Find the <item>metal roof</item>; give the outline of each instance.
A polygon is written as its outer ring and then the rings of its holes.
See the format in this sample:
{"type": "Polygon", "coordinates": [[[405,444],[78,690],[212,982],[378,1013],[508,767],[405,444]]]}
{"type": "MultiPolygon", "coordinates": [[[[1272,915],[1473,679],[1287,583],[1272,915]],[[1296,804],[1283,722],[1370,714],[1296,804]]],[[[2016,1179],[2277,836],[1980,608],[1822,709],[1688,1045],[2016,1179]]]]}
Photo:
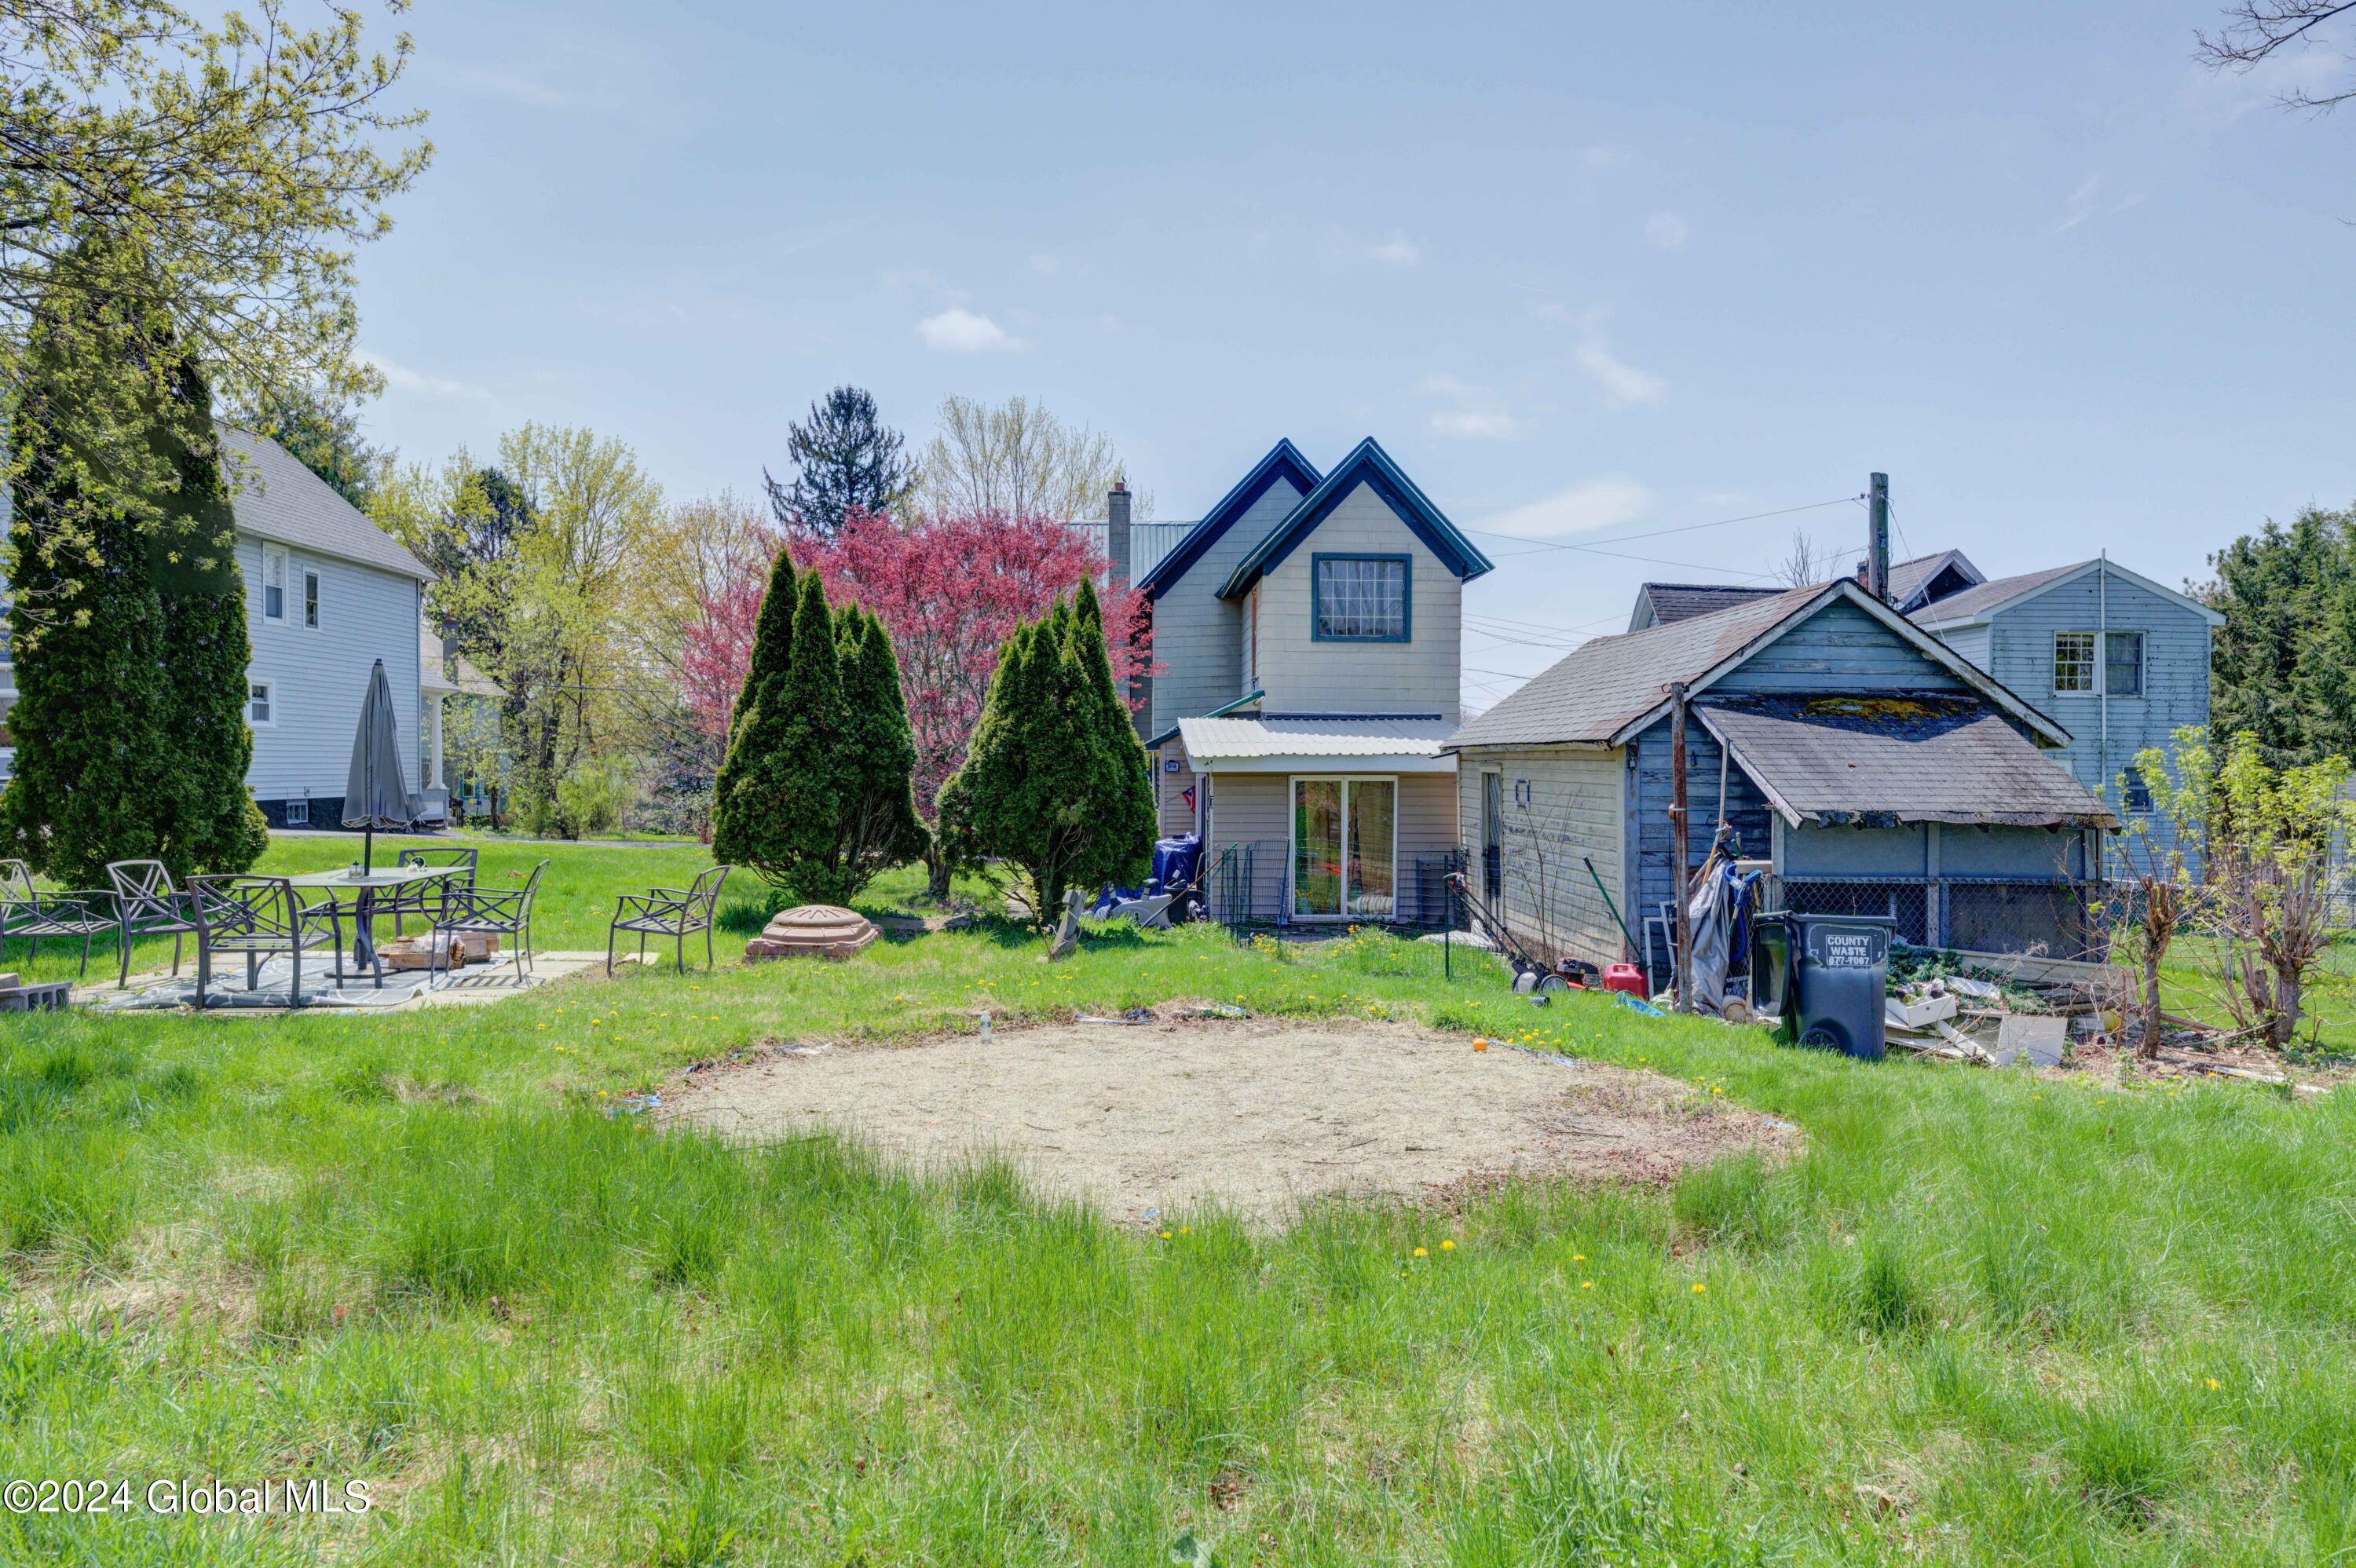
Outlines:
{"type": "Polygon", "coordinates": [[[2058,745],[2069,743],[2069,732],[1950,649],[1877,601],[1852,580],[1845,579],[1747,602],[1717,613],[1618,635],[1591,639],[1454,733],[1449,747],[1578,743],[1616,745],[1644,726],[1667,701],[1672,683],[1686,681],[1697,698],[1709,681],[1740,664],[1783,632],[1838,598],[1858,605],[1910,645],[2058,745]]]}
{"type": "Polygon", "coordinates": [[[1706,700],[1693,705],[1693,717],[1721,741],[1787,822],[1886,825],[1912,822],[2040,827],[2116,827],[2116,820],[2104,803],[1984,703],[1975,699],[1855,696],[1798,696],[1706,700]]]}
{"type": "Polygon", "coordinates": [[[1630,631],[1642,629],[1635,620],[1648,603],[1654,615],[1650,624],[1664,624],[1713,613],[1750,600],[1772,596],[1786,591],[1781,588],[1716,584],[1647,582],[1639,586],[1639,604],[1632,616],[1630,631]]]}
{"type": "Polygon", "coordinates": [[[1328,718],[1270,718],[1233,716],[1182,719],[1177,724],[1187,756],[1197,763],[1284,758],[1438,758],[1453,725],[1443,717],[1368,716],[1328,718]]]}
{"type": "Polygon", "coordinates": [[[231,425],[217,422],[225,472],[236,487],[231,499],[235,528],[256,537],[423,581],[433,581],[434,573],[274,441],[231,425]]]}

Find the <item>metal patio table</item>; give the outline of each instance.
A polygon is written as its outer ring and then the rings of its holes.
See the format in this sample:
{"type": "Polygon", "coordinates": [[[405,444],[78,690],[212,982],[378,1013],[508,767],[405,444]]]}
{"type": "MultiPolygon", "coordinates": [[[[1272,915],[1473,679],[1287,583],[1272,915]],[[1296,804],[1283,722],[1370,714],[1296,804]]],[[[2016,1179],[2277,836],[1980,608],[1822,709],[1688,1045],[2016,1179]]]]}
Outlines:
{"type": "Polygon", "coordinates": [[[396,890],[428,881],[444,880],[466,870],[465,867],[398,867],[363,871],[349,869],[300,875],[285,879],[293,887],[329,891],[350,891],[354,896],[349,911],[354,920],[355,934],[352,955],[356,964],[369,970],[380,988],[383,976],[372,934],[372,921],[378,912],[376,895],[384,890],[396,890]]]}

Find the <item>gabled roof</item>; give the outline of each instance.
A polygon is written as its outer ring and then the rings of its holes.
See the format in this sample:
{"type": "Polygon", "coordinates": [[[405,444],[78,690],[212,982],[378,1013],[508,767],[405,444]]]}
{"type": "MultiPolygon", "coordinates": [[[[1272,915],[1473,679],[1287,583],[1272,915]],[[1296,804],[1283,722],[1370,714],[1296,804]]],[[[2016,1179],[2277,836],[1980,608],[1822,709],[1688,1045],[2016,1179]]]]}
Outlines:
{"type": "Polygon", "coordinates": [[[216,428],[223,448],[225,477],[232,475],[236,488],[231,499],[234,525],[240,532],[422,581],[433,581],[434,573],[274,441],[232,425],[217,422],[216,428]]]}
{"type": "Polygon", "coordinates": [[[2110,573],[2201,617],[2211,625],[2222,624],[2224,616],[2203,603],[2121,566],[2117,561],[2099,559],[1987,581],[1961,592],[1935,602],[1912,613],[1915,622],[1935,631],[1982,622],[1999,608],[2008,608],[2107,567],[2110,573]]]}
{"type": "Polygon", "coordinates": [[[1632,632],[1714,613],[1749,600],[1774,595],[1786,590],[1781,588],[1716,584],[1648,582],[1640,585],[1628,629],[1632,632]]]}
{"type": "Polygon", "coordinates": [[[1154,598],[1175,581],[1278,482],[1289,482],[1301,494],[1314,490],[1322,475],[1287,439],[1280,439],[1236,486],[1171,549],[1137,581],[1137,587],[1150,598],[1154,598]]]}
{"type": "Polygon", "coordinates": [[[1890,569],[1889,591],[1890,601],[1903,610],[1914,609],[1921,602],[1920,597],[1942,572],[1951,567],[1971,585],[1985,582],[1986,576],[1958,549],[1950,549],[1893,564],[1890,569]]]}
{"type": "Polygon", "coordinates": [[[2104,803],[1976,698],[1803,695],[1714,699],[1694,705],[1692,717],[1721,741],[1787,823],[1887,825],[1918,822],[2034,827],[2115,827],[2115,818],[2104,803]]]}
{"type": "Polygon", "coordinates": [[[1217,593],[1222,600],[1240,597],[1263,575],[1281,563],[1361,481],[1375,490],[1426,547],[1462,581],[1487,572],[1493,565],[1434,506],[1370,436],[1362,442],[1301,500],[1237,566],[1217,593]]]}
{"type": "Polygon", "coordinates": [[[1455,732],[1448,747],[1557,744],[1622,745],[1666,712],[1671,684],[1684,681],[1694,698],[1783,635],[1838,599],[1854,604],[1890,630],[1893,635],[2054,745],[2067,745],[2070,734],[1977,667],[1872,597],[1853,580],[1842,579],[1746,603],[1711,614],[1614,636],[1593,638],[1455,732]]]}

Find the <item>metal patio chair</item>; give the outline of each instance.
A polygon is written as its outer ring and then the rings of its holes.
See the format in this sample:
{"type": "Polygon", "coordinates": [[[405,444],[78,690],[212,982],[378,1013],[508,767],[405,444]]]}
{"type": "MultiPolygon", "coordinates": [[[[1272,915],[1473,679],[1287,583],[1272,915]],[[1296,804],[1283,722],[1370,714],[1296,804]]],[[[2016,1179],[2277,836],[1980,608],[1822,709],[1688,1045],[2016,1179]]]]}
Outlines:
{"type": "Polygon", "coordinates": [[[117,930],[111,892],[92,890],[42,892],[34,887],[29,869],[23,859],[0,859],[0,952],[8,937],[22,937],[30,941],[30,957],[37,958],[41,938],[80,940],[81,946],[80,975],[86,977],[92,937],[117,930]]]}
{"type": "Polygon", "coordinates": [[[302,953],[327,943],[336,953],[336,975],[341,978],[341,912],[333,902],[304,905],[288,879],[249,875],[198,876],[191,880],[190,898],[198,940],[196,1007],[204,1009],[215,955],[241,954],[246,959],[248,992],[257,990],[262,962],[282,952],[291,957],[290,1006],[302,1007],[302,953]]]}
{"type": "Polygon", "coordinates": [[[404,869],[449,868],[464,874],[455,874],[437,882],[422,882],[394,890],[392,898],[378,906],[379,912],[390,912],[394,916],[396,935],[403,933],[403,916],[413,914],[429,921],[451,891],[471,891],[475,884],[478,862],[478,849],[470,847],[412,848],[402,851],[397,864],[404,869]]]}
{"type": "Polygon", "coordinates": [[[134,941],[140,936],[171,934],[174,939],[173,976],[177,978],[182,960],[184,938],[199,933],[191,895],[177,891],[167,868],[157,860],[133,860],[110,863],[107,869],[112,885],[121,953],[119,987],[127,987],[129,959],[134,941]]]}
{"type": "Polygon", "coordinates": [[[434,913],[432,933],[444,976],[450,970],[448,938],[455,935],[498,935],[512,941],[519,981],[529,972],[533,902],[540,881],[550,861],[544,858],[534,868],[521,889],[487,890],[476,886],[450,890],[434,913]]]}
{"type": "Polygon", "coordinates": [[[707,968],[713,966],[712,927],[715,904],[732,866],[717,864],[698,876],[690,889],[654,888],[645,894],[620,894],[614,921],[610,925],[605,971],[613,973],[615,946],[619,934],[635,932],[639,937],[639,956],[643,962],[648,936],[672,935],[676,941],[675,962],[679,973],[684,974],[684,943],[686,935],[700,932],[706,936],[707,968]]]}

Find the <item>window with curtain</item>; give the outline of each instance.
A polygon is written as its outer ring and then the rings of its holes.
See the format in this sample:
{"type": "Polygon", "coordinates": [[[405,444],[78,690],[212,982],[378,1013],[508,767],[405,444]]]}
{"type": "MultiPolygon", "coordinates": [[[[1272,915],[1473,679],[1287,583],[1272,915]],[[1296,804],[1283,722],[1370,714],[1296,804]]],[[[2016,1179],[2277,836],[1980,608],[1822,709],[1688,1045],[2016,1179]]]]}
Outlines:
{"type": "Polygon", "coordinates": [[[2106,665],[2104,688],[2109,696],[2122,698],[2143,696],[2144,636],[2141,632],[2111,632],[2106,635],[2106,665]]]}
{"type": "Polygon", "coordinates": [[[1408,641],[1408,561],[1403,557],[1320,556],[1314,560],[1314,628],[1317,640],[1408,641]]]}

